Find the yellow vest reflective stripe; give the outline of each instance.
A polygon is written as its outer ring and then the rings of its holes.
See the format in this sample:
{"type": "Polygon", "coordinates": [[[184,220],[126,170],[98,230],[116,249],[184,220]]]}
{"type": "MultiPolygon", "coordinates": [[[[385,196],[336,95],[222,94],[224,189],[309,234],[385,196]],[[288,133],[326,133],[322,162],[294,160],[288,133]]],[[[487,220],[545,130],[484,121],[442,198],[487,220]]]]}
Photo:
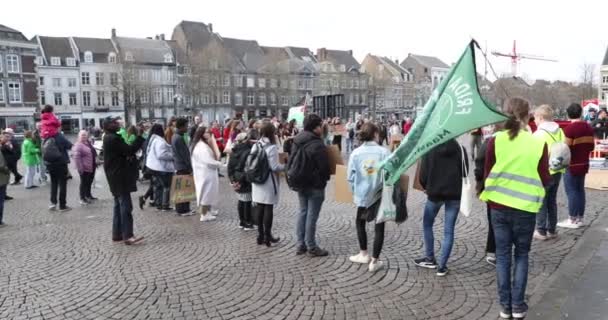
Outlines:
{"type": "Polygon", "coordinates": [[[545,195],[545,190],[537,170],[539,161],[542,156],[545,142],[533,137],[528,131],[520,131],[517,137],[510,141],[507,132],[499,132],[495,138],[495,151],[496,161],[485,182],[485,188],[480,197],[484,201],[489,201],[509,207],[533,213],[537,213],[540,209],[545,195]]]}

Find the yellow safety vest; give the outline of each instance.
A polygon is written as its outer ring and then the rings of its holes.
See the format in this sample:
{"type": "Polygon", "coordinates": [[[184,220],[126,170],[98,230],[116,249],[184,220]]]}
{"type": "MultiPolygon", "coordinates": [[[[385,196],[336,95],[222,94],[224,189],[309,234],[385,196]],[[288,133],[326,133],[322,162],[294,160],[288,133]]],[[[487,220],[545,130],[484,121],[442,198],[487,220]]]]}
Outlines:
{"type": "Polygon", "coordinates": [[[496,161],[490,173],[485,182],[485,188],[480,197],[481,201],[489,201],[509,207],[536,214],[541,208],[545,194],[545,190],[538,172],[538,165],[543,153],[545,142],[535,138],[527,131],[521,130],[515,139],[510,140],[507,131],[499,132],[495,138],[495,153],[496,161]]]}

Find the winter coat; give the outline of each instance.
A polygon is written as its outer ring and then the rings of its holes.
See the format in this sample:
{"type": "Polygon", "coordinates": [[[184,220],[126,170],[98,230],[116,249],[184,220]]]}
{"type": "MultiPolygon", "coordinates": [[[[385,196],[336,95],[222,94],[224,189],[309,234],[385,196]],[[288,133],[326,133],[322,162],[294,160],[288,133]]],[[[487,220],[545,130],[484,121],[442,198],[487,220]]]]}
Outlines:
{"type": "Polygon", "coordinates": [[[227,169],[229,178],[232,183],[238,182],[240,185],[240,189],[235,191],[238,193],[250,193],[252,189],[251,183],[247,179],[245,173],[245,167],[247,158],[250,153],[252,148],[252,144],[248,142],[237,143],[233,148],[230,156],[227,169]]]}
{"type": "Polygon", "coordinates": [[[312,132],[308,131],[302,131],[295,137],[291,152],[292,155],[296,153],[298,149],[303,148],[307,155],[307,158],[313,162],[311,175],[315,178],[314,179],[310,186],[311,189],[323,189],[325,188],[330,177],[329,159],[327,149],[321,138],[312,132]]]}
{"type": "Polygon", "coordinates": [[[382,179],[380,165],[391,153],[388,149],[379,145],[375,142],[365,142],[351,153],[348,164],[347,175],[347,179],[353,193],[354,204],[358,207],[363,207],[367,208],[376,202],[380,196],[378,193],[382,187],[382,179]]]}
{"type": "Polygon", "coordinates": [[[174,156],[174,166],[176,171],[185,172],[192,173],[191,157],[189,149],[187,144],[185,140],[185,134],[175,133],[172,138],[172,149],[174,156]]]}
{"type": "MultiPolygon", "coordinates": [[[[422,158],[420,170],[420,183],[426,192],[428,199],[434,202],[449,200],[460,200],[462,189],[462,179],[464,175],[462,164],[462,154],[460,146],[456,140],[452,139],[434,148],[422,158]]],[[[465,166],[468,171],[468,159],[465,149],[465,166]]]]}
{"type": "Polygon", "coordinates": [[[599,139],[604,139],[608,138],[608,118],[603,118],[605,119],[598,119],[594,121],[593,121],[591,125],[594,131],[595,137],[599,139]]]}
{"type": "Polygon", "coordinates": [[[21,147],[21,152],[23,156],[23,161],[24,165],[29,166],[34,166],[40,164],[40,150],[35,144],[32,139],[26,138],[23,143],[21,147]]]}
{"type": "Polygon", "coordinates": [[[91,173],[95,171],[96,163],[96,157],[97,155],[95,150],[88,141],[86,143],[78,142],[73,146],[72,151],[72,157],[74,160],[75,165],[79,174],[85,173],[91,173]]]}
{"type": "MultiPolygon", "coordinates": [[[[277,172],[284,171],[286,165],[279,163],[278,150],[277,145],[271,144],[268,138],[262,138],[259,142],[261,142],[262,148],[265,150],[271,172],[265,182],[260,184],[252,183],[252,201],[256,203],[273,205],[277,205],[279,200],[280,186],[280,179],[277,172]]],[[[257,143],[252,146],[251,153],[256,152],[259,147],[259,143],[257,143]]]]}
{"type": "Polygon", "coordinates": [[[146,167],[152,170],[162,172],[169,172],[173,173],[175,171],[174,162],[173,151],[171,145],[166,142],[163,137],[156,135],[152,135],[148,143],[146,159],[146,167]]]}
{"type": "Polygon", "coordinates": [[[41,131],[40,136],[44,139],[57,135],[61,126],[61,123],[53,113],[48,112],[41,114],[41,131]]]}
{"type": "Polygon", "coordinates": [[[62,165],[69,164],[70,160],[68,153],[68,149],[69,151],[73,146],[71,142],[65,138],[65,136],[61,133],[59,133],[54,136],[46,138],[51,138],[55,139],[55,142],[62,154],[62,158],[59,160],[55,162],[51,163],[45,161],[45,165],[49,166],[62,165]]]}
{"type": "Polygon", "coordinates": [[[5,186],[9,183],[10,179],[10,171],[7,165],[7,162],[1,152],[0,155],[0,186],[5,186]]]}
{"type": "Polygon", "coordinates": [[[137,167],[136,154],[141,147],[144,141],[142,137],[137,137],[133,144],[129,145],[115,132],[106,132],[103,141],[104,169],[111,192],[115,197],[127,193],[137,191],[136,183],[139,173],[137,167]]]}
{"type": "Polygon", "coordinates": [[[214,152],[211,147],[201,140],[194,147],[191,157],[191,162],[193,165],[193,176],[195,185],[197,206],[214,206],[218,203],[219,193],[219,184],[218,169],[222,163],[215,159],[214,152]]]}

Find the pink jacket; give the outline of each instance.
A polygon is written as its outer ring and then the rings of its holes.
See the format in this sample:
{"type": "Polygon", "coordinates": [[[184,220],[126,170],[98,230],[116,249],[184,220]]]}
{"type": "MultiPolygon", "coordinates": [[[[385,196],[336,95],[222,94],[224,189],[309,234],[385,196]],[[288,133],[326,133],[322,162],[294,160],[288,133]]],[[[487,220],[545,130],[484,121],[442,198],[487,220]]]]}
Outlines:
{"type": "Polygon", "coordinates": [[[61,123],[53,113],[43,113],[41,116],[41,131],[40,136],[44,139],[55,136],[58,132],[60,127],[61,127],[61,123]]]}
{"type": "Polygon", "coordinates": [[[79,173],[88,172],[94,172],[96,165],[95,161],[96,153],[94,149],[90,144],[86,144],[81,142],[77,142],[72,149],[72,157],[79,173]]]}

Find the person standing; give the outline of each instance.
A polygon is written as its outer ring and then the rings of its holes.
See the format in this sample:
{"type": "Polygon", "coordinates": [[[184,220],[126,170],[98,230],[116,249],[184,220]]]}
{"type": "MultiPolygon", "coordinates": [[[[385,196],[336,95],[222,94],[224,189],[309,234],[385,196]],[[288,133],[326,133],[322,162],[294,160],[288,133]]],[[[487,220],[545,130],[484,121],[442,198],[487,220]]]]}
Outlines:
{"type": "Polygon", "coordinates": [[[239,228],[243,229],[246,231],[253,230],[252,211],[252,196],[251,192],[252,188],[251,184],[248,180],[245,173],[245,169],[247,158],[251,151],[252,144],[247,133],[242,132],[238,134],[235,140],[235,144],[232,149],[232,153],[229,159],[227,171],[232,186],[237,195],[237,206],[239,221],[239,228]]]}
{"type": "Polygon", "coordinates": [[[596,139],[607,139],[608,137],[608,111],[605,109],[600,109],[597,119],[591,123],[591,125],[594,131],[596,139]]]}
{"type": "Polygon", "coordinates": [[[252,183],[252,199],[258,222],[258,235],[257,242],[259,245],[264,244],[269,247],[281,239],[272,236],[273,213],[274,206],[278,204],[280,189],[280,180],[278,173],[285,170],[285,165],[279,162],[276,132],[275,126],[269,121],[264,120],[260,129],[260,138],[256,144],[252,147],[251,154],[255,154],[260,148],[265,152],[270,172],[266,180],[262,183],[252,183]]]}
{"type": "Polygon", "coordinates": [[[471,156],[472,156],[474,160],[475,158],[479,152],[482,142],[482,128],[478,128],[470,132],[470,150],[471,156]]]}
{"type": "Polygon", "coordinates": [[[191,141],[192,141],[195,133],[198,128],[201,124],[202,122],[200,116],[198,116],[198,115],[194,117],[194,121],[193,125],[189,128],[188,133],[190,140],[191,141]]]}
{"type": "Polygon", "coordinates": [[[80,177],[79,196],[80,194],[80,204],[84,206],[90,204],[95,199],[92,195],[91,191],[97,165],[96,161],[97,153],[95,149],[90,142],[87,130],[80,130],[77,143],[72,147],[72,156],[80,177]]]}
{"type": "Polygon", "coordinates": [[[373,272],[380,270],[383,266],[383,262],[378,259],[383,246],[384,236],[385,222],[379,223],[374,223],[374,233],[373,250],[371,260],[368,253],[367,246],[367,242],[366,223],[375,220],[380,201],[381,193],[383,186],[383,181],[380,169],[380,165],[390,154],[389,150],[381,146],[376,142],[380,140],[378,127],[371,122],[363,125],[359,137],[362,145],[353,151],[349,158],[347,171],[348,175],[347,179],[353,193],[354,202],[357,207],[355,223],[359,243],[360,253],[349,258],[351,262],[355,263],[368,264],[368,271],[373,272]]]}
{"type": "Polygon", "coordinates": [[[298,193],[299,205],[299,210],[296,227],[297,241],[297,255],[307,253],[312,256],[328,256],[328,251],[319,247],[316,241],[316,229],[319,216],[325,197],[325,188],[330,177],[329,159],[327,149],[322,139],[323,131],[323,121],[317,114],[308,114],[304,120],[304,130],[295,137],[287,168],[289,178],[291,169],[301,166],[306,169],[296,177],[302,183],[295,185],[290,183],[290,187],[298,193]],[[297,152],[303,152],[303,157],[298,157],[297,152]],[[297,163],[302,159],[306,159],[304,163],[297,163]]]}
{"type": "Polygon", "coordinates": [[[10,171],[11,171],[14,176],[14,180],[12,185],[16,185],[20,184],[23,177],[18,171],[17,165],[18,161],[21,157],[21,147],[14,137],[14,132],[12,128],[8,128],[4,130],[5,134],[6,143],[3,144],[2,148],[2,152],[4,156],[10,171]]]}
{"type": "Polygon", "coordinates": [[[346,132],[346,152],[350,154],[353,150],[354,141],[355,137],[355,125],[352,121],[350,118],[345,126],[346,132]]]}
{"type": "Polygon", "coordinates": [[[46,166],[45,168],[44,161],[42,161],[42,145],[41,128],[41,124],[40,122],[36,122],[35,126],[36,128],[33,132],[32,140],[34,144],[38,149],[39,150],[38,157],[40,160],[36,169],[39,173],[41,183],[46,183],[47,179],[46,166]]]}
{"type": "MultiPolygon", "coordinates": [[[[536,230],[533,237],[538,240],[542,240],[553,239],[557,237],[556,227],[558,214],[557,201],[557,194],[562,174],[565,173],[565,169],[559,170],[550,170],[551,178],[550,184],[545,189],[546,194],[544,198],[542,207],[536,217],[536,230]]],[[[548,105],[540,105],[534,112],[534,116],[537,127],[537,131],[532,135],[536,138],[546,143],[548,150],[551,150],[552,145],[557,142],[565,143],[565,135],[557,123],[553,121],[553,109],[548,105]]]]}
{"type": "Polygon", "coordinates": [[[560,227],[575,229],[584,226],[584,215],[586,202],[585,187],[585,178],[589,168],[589,154],[595,149],[594,133],[593,128],[586,122],[582,120],[582,108],[578,103],[573,103],[567,109],[567,113],[571,123],[563,130],[566,137],[566,144],[570,147],[571,155],[571,162],[564,175],[564,185],[568,201],[569,213],[569,219],[562,221],[556,225],[560,227]]]}
{"type": "Polygon", "coordinates": [[[31,131],[25,131],[24,136],[24,140],[21,152],[23,156],[23,162],[26,168],[25,181],[25,189],[31,189],[39,187],[34,184],[34,179],[38,165],[40,161],[39,155],[41,151],[38,149],[33,141],[33,135],[31,131]]]}
{"type": "Polygon", "coordinates": [[[496,241],[497,285],[499,301],[501,308],[499,316],[506,319],[512,318],[521,319],[525,318],[528,308],[525,302],[525,294],[528,276],[529,253],[536,220],[535,216],[541,209],[546,187],[551,179],[548,168],[548,154],[546,144],[542,141],[533,137],[526,129],[529,118],[529,105],[526,100],[519,98],[509,98],[503,109],[509,118],[504,125],[504,129],[488,140],[486,153],[485,176],[485,188],[479,199],[488,203],[492,211],[491,216],[496,241]]]}
{"type": "MultiPolygon", "coordinates": [[[[175,133],[172,138],[172,143],[171,143],[174,156],[174,160],[176,175],[192,175],[191,155],[187,144],[185,138],[188,128],[188,120],[184,118],[178,118],[176,121],[175,133]]],[[[177,203],[175,207],[177,214],[183,216],[189,216],[195,214],[190,211],[190,202],[185,202],[183,203],[177,203]]]]}
{"type": "Polygon", "coordinates": [[[200,126],[195,133],[191,145],[191,161],[193,168],[193,174],[196,192],[196,199],[201,222],[213,221],[217,218],[211,214],[211,207],[216,205],[219,199],[219,179],[217,172],[222,163],[216,159],[215,153],[211,145],[211,133],[207,131],[206,127],[200,126]]]}
{"type": "Polygon", "coordinates": [[[103,141],[104,169],[109,186],[114,199],[113,216],[112,239],[115,242],[123,241],[126,245],[133,245],[141,242],[144,238],[135,236],[133,232],[132,202],[131,193],[137,191],[136,176],[129,172],[132,168],[129,164],[132,158],[136,157],[136,153],[140,150],[144,140],[141,136],[142,132],[141,128],[138,128],[137,137],[131,145],[127,144],[124,140],[118,133],[120,126],[117,118],[107,117],[104,122],[105,135],[103,141]]]}
{"type": "Polygon", "coordinates": [[[170,192],[172,177],[175,170],[173,150],[171,144],[167,143],[163,135],[162,129],[162,125],[155,123],[151,129],[151,133],[147,148],[146,165],[152,171],[156,181],[155,185],[156,189],[154,197],[158,209],[166,212],[174,210],[170,206],[170,192]]]}
{"type": "Polygon", "coordinates": [[[7,186],[9,182],[10,178],[10,171],[2,153],[0,153],[0,227],[6,226],[3,221],[4,204],[6,193],[7,186]]]}
{"type": "Polygon", "coordinates": [[[462,188],[462,179],[468,169],[468,157],[465,149],[460,146],[456,140],[452,139],[437,146],[423,156],[420,168],[420,182],[427,195],[427,201],[424,209],[423,226],[425,256],[413,261],[418,267],[437,269],[437,276],[445,276],[448,272],[447,264],[453,245],[455,230],[455,226],[460,208],[462,188]],[[435,241],[433,231],[434,222],[440,209],[445,204],[444,236],[441,248],[441,256],[437,264],[434,250],[435,241]]]}
{"type": "Polygon", "coordinates": [[[411,129],[413,125],[413,120],[409,117],[407,117],[405,122],[403,125],[403,135],[406,136],[409,132],[411,129]]]}
{"type": "Polygon", "coordinates": [[[51,190],[49,210],[53,211],[57,210],[57,204],[59,204],[59,211],[64,212],[72,209],[66,205],[67,185],[67,180],[69,175],[68,166],[69,160],[68,151],[73,147],[72,143],[67,140],[62,133],[57,132],[54,136],[47,136],[43,143],[43,160],[50,176],[51,184],[51,190]],[[59,200],[57,197],[59,193],[59,200]]]}

